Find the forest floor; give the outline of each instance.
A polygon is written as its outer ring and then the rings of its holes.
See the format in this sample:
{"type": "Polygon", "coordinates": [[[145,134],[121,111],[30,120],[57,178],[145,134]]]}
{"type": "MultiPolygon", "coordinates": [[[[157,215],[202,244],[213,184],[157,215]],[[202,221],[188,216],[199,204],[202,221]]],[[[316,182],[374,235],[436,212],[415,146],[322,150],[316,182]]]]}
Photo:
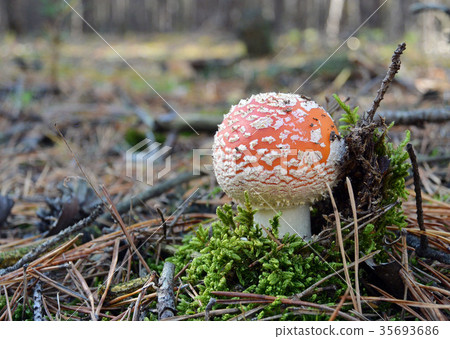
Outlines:
{"type": "MultiPolygon", "coordinates": [[[[213,173],[204,166],[211,163],[208,151],[211,147],[216,126],[231,105],[257,92],[297,92],[313,98],[333,113],[336,122],[342,113],[336,107],[332,94],[336,93],[351,105],[366,110],[374,99],[396,46],[374,41],[370,33],[358,40],[352,51],[345,45],[316,73],[317,68],[333,51],[307,36],[302,39],[290,32],[276,42],[277,52],[269,58],[245,59],[243,44],[228,36],[196,35],[158,35],[150,37],[105,38],[121,56],[96,37],[63,41],[58,47],[41,38],[17,40],[13,37],[3,37],[0,64],[0,269],[10,267],[45,236],[48,240],[92,213],[98,194],[111,206],[116,206],[122,216],[114,222],[106,215],[99,218],[97,229],[65,240],[28,261],[26,272],[22,266],[0,276],[0,296],[9,296],[0,307],[0,320],[37,318],[37,312],[49,319],[92,319],[98,316],[114,320],[152,318],[158,293],[151,285],[157,282],[155,276],[105,301],[97,287],[104,283],[109,287],[144,275],[149,268],[160,276],[165,259],[174,252],[173,247],[198,224],[216,218],[216,208],[231,201],[218,189],[213,173]],[[126,151],[146,136],[170,148],[170,172],[150,186],[127,176],[126,151]],[[203,175],[192,176],[195,149],[205,150],[201,159],[203,175]],[[18,312],[34,297],[35,312],[18,312]],[[126,256],[133,246],[139,246],[142,258],[126,256]],[[168,223],[173,230],[172,236],[166,239],[163,230],[168,223]],[[183,124],[178,114],[192,124],[193,130],[183,124]],[[42,300],[42,310],[36,310],[37,300],[42,300]]],[[[437,123],[411,120],[408,124],[397,125],[389,131],[389,139],[396,145],[402,140],[406,129],[411,130],[411,142],[417,153],[422,184],[426,233],[431,247],[450,254],[450,124],[448,120],[437,123]]],[[[380,112],[447,109],[450,96],[449,61],[443,56],[422,53],[416,38],[402,56],[402,67],[382,103],[380,112]]],[[[449,320],[449,265],[425,258],[419,259],[410,253],[414,261],[413,276],[422,282],[410,281],[408,297],[403,300],[383,292],[364,296],[369,303],[385,302],[399,305],[410,317],[431,320],[449,320]]],[[[405,180],[411,194],[403,205],[409,234],[420,235],[412,175],[405,180]]],[[[216,316],[232,313],[252,316],[237,308],[213,308],[216,316]]],[[[330,307],[337,310],[349,305],[345,298],[330,307]]],[[[380,311],[385,319],[398,317],[398,312],[380,311]]],[[[163,169],[167,164],[162,161],[155,164],[155,171],[163,169]]],[[[188,294],[195,298],[196,286],[189,286],[188,294]]],[[[205,317],[205,312],[177,319],[205,317]]],[[[406,250],[399,241],[398,253],[406,250]]],[[[357,319],[373,318],[362,315],[357,319]]],[[[178,279],[184,272],[176,272],[178,279]]]]}

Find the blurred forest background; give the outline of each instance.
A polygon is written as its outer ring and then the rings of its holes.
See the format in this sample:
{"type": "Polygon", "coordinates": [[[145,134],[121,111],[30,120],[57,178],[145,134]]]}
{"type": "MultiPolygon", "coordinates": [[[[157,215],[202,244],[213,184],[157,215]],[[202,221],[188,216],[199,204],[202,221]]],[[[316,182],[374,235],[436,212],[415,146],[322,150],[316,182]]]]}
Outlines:
{"type": "MultiPolygon", "coordinates": [[[[370,16],[385,0],[364,1],[358,0],[248,0],[244,1],[232,0],[109,0],[100,1],[88,0],[67,1],[88,22],[100,32],[113,34],[138,33],[185,32],[210,30],[215,31],[232,32],[250,20],[252,15],[260,15],[269,22],[276,33],[285,32],[292,29],[304,30],[313,29],[329,38],[336,38],[341,34],[350,33],[366,18],[370,16]]],[[[64,1],[60,0],[1,0],[0,5],[2,10],[0,16],[0,28],[3,32],[7,30],[20,34],[35,34],[58,21],[59,28],[69,32],[73,36],[92,32],[77,14],[70,9],[64,1]]],[[[418,1],[410,0],[386,1],[376,16],[366,24],[364,28],[379,28],[392,39],[400,38],[409,30],[418,28],[426,21],[433,22],[428,15],[419,26],[415,11],[420,7],[418,1]]],[[[441,0],[425,1],[421,2],[438,8],[441,3],[444,11],[446,2],[441,0]]]]}
{"type": "MultiPolygon", "coordinates": [[[[381,0],[366,1],[358,0],[216,0],[101,0],[0,0],[0,142],[1,148],[0,193],[20,198],[27,197],[40,205],[46,196],[56,194],[56,185],[66,177],[81,175],[77,164],[56,131],[55,125],[62,131],[82,164],[89,164],[92,180],[116,187],[111,191],[132,194],[140,191],[145,184],[130,180],[125,174],[125,151],[146,137],[171,147],[174,170],[190,170],[193,148],[209,149],[218,124],[232,105],[254,93],[271,91],[294,92],[310,96],[330,111],[336,110],[333,92],[362,110],[369,109],[398,42],[406,41],[407,49],[402,58],[402,67],[380,108],[385,113],[392,113],[387,122],[397,120],[397,126],[391,131],[394,143],[403,138],[404,128],[410,129],[420,156],[446,160],[449,153],[448,119],[450,48],[450,5],[447,1],[381,0]],[[404,122],[394,117],[398,112],[409,118],[404,122]],[[182,120],[181,116],[194,128],[195,132],[182,120]],[[419,113],[419,120],[411,113],[419,113]]],[[[444,166],[427,186],[427,193],[446,195],[445,184],[448,180],[448,167],[444,166]]],[[[20,218],[20,210],[16,203],[14,212],[20,218]]],[[[337,111],[333,113],[336,121],[342,112],[337,111]]]]}

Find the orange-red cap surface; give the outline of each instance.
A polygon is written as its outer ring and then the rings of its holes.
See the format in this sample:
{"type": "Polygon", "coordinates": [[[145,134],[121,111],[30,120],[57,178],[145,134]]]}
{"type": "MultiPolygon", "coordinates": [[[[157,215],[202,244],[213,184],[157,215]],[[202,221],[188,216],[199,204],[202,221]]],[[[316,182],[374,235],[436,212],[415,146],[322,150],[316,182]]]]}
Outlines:
{"type": "Polygon", "coordinates": [[[215,174],[220,185],[226,193],[237,201],[242,202],[245,190],[249,192],[252,203],[261,208],[278,207],[282,208],[311,202],[321,197],[326,191],[326,183],[333,185],[337,175],[337,167],[344,150],[343,142],[335,137],[338,133],[336,126],[327,112],[314,101],[296,94],[272,93],[262,93],[241,101],[238,105],[232,107],[230,111],[225,117],[216,134],[213,147],[213,159],[215,174]]]}

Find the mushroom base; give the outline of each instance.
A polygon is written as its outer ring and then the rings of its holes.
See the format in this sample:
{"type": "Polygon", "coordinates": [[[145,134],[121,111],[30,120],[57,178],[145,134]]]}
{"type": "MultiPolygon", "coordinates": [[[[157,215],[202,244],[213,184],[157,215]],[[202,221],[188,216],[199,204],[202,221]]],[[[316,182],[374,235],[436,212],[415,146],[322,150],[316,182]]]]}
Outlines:
{"type": "MultiPolygon", "coordinates": [[[[293,234],[295,233],[302,237],[303,239],[308,240],[311,238],[311,234],[310,211],[308,204],[305,204],[281,210],[282,214],[279,220],[280,227],[279,228],[279,238],[283,237],[287,233],[293,234]]],[[[266,227],[270,227],[269,220],[273,218],[277,213],[272,209],[270,210],[260,210],[255,214],[254,219],[255,223],[261,224],[266,227]]]]}

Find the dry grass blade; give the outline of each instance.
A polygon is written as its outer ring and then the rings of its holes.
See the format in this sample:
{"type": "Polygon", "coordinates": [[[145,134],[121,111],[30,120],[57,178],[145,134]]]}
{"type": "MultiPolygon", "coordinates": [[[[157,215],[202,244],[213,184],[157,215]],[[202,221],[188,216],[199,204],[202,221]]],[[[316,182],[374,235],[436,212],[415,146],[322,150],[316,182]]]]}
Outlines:
{"type": "MultiPolygon", "coordinates": [[[[325,312],[331,314],[336,310],[328,306],[305,301],[288,299],[286,298],[279,298],[272,296],[249,293],[238,292],[222,291],[212,291],[211,293],[214,295],[235,298],[242,298],[240,299],[218,299],[217,302],[219,304],[241,304],[264,303],[271,303],[275,301],[278,301],[284,304],[289,305],[301,306],[315,308],[325,312]]],[[[347,314],[343,312],[339,311],[338,315],[347,320],[352,320],[357,321],[358,319],[347,314]]]]}
{"type": "Polygon", "coordinates": [[[63,253],[67,251],[67,249],[77,242],[81,236],[81,234],[77,234],[74,238],[59,246],[53,250],[46,254],[29,264],[30,267],[35,267],[41,264],[41,265],[46,266],[50,264],[57,257],[63,253]]]}
{"type": "Polygon", "coordinates": [[[358,308],[357,303],[351,282],[350,276],[345,255],[342,233],[341,229],[339,212],[330,187],[327,183],[327,188],[329,192],[336,220],[336,230],[337,238],[341,254],[346,282],[350,290],[350,294],[355,310],[359,309],[358,308]]]}
{"type": "Polygon", "coordinates": [[[344,294],[341,298],[341,299],[336,307],[336,308],[332,314],[331,315],[329,319],[329,321],[334,321],[339,313],[339,312],[343,305],[349,293],[350,289],[348,288],[347,288],[344,294]]]}
{"type": "Polygon", "coordinates": [[[354,243],[355,251],[354,249],[355,255],[354,259],[355,267],[355,287],[357,306],[357,311],[362,315],[362,309],[360,296],[359,275],[359,241],[358,220],[356,206],[353,190],[349,177],[346,178],[347,188],[349,193],[352,210],[353,214],[354,224],[354,243]]]}
{"type": "Polygon", "coordinates": [[[191,264],[192,260],[190,260],[179,272],[175,275],[173,280],[176,281],[186,270],[189,266],[191,264]]]}
{"type": "MultiPolygon", "coordinates": [[[[426,319],[421,315],[416,312],[412,308],[407,305],[403,304],[398,305],[408,312],[422,321],[426,321],[426,319]]],[[[387,298],[394,299],[396,299],[394,297],[385,291],[375,285],[369,284],[369,286],[370,286],[376,290],[382,295],[387,298]]]]}
{"type": "Polygon", "coordinates": [[[154,286],[155,285],[153,281],[154,280],[154,276],[152,275],[143,287],[141,292],[140,292],[136,301],[135,307],[132,320],[135,321],[139,320],[138,318],[142,300],[145,298],[146,290],[147,292],[148,287],[152,285],[154,286]]]}
{"type": "MultiPolygon", "coordinates": [[[[109,301],[108,304],[109,306],[114,307],[118,306],[119,305],[123,305],[123,301],[125,300],[126,302],[124,303],[128,304],[131,300],[138,300],[136,299],[126,299],[128,298],[139,293],[143,290],[144,287],[142,287],[129,293],[124,294],[109,301]]],[[[154,278],[153,274],[152,277],[154,278]]]]}
{"type": "MultiPolygon", "coordinates": [[[[296,300],[300,299],[306,295],[310,295],[316,288],[334,276],[339,274],[343,272],[344,270],[343,268],[339,270],[334,272],[323,278],[302,292],[302,293],[294,295],[292,298],[296,300]]],[[[374,252],[373,252],[363,257],[359,260],[359,264],[371,258],[380,252],[379,250],[374,252]]],[[[355,264],[356,263],[352,263],[348,265],[348,268],[352,268],[355,264]]]]}
{"type": "Polygon", "coordinates": [[[44,310],[50,321],[54,321],[53,317],[50,312],[48,307],[47,302],[45,297],[42,297],[42,302],[44,309],[44,310]]]}
{"type": "Polygon", "coordinates": [[[439,281],[449,289],[450,289],[450,278],[435,269],[421,260],[418,260],[418,263],[427,269],[432,273],[436,276],[435,277],[439,279],[439,281]]]}
{"type": "Polygon", "coordinates": [[[53,287],[78,299],[85,300],[83,301],[89,302],[89,300],[84,296],[78,293],[51,279],[47,277],[43,274],[36,270],[32,268],[30,274],[36,278],[40,278],[40,279],[53,287]]]}
{"type": "Polygon", "coordinates": [[[80,282],[84,292],[86,294],[89,301],[91,307],[91,311],[90,316],[91,314],[91,320],[96,321],[97,319],[95,315],[94,298],[92,293],[86,281],[82,275],[76,267],[75,267],[72,263],[71,268],[76,277],[79,281],[80,282]]]}
{"type": "MultiPolygon", "coordinates": [[[[127,296],[127,298],[120,298],[120,301],[115,301],[110,306],[106,307],[104,307],[104,310],[109,309],[113,309],[128,305],[129,306],[136,302],[138,299],[138,297],[129,299],[126,299],[131,295],[131,294],[127,296]]],[[[156,291],[155,293],[148,294],[143,297],[141,301],[141,305],[142,305],[147,302],[152,301],[154,300],[157,295],[156,291]]],[[[143,290],[141,289],[135,292],[139,293],[143,290]]],[[[119,300],[119,298],[115,299],[119,300]]],[[[132,293],[135,294],[137,293],[132,293]]]]}
{"type": "MultiPolygon", "coordinates": [[[[433,304],[429,297],[423,292],[427,290],[423,290],[416,284],[415,280],[405,269],[400,270],[400,275],[411,294],[415,299],[419,301],[424,303],[433,304]]],[[[446,318],[439,309],[435,309],[431,308],[422,310],[427,314],[429,319],[433,321],[443,321],[447,320],[446,318]]]]}
{"type": "Polygon", "coordinates": [[[374,296],[362,296],[362,300],[371,301],[376,301],[383,302],[392,303],[396,304],[400,306],[405,305],[413,307],[415,307],[427,309],[443,309],[450,310],[450,304],[440,305],[431,303],[427,303],[405,300],[407,301],[403,300],[394,298],[372,297],[374,296]]]}
{"type": "Polygon", "coordinates": [[[107,200],[110,205],[112,211],[111,212],[114,218],[115,218],[122,230],[125,235],[128,242],[133,251],[138,257],[140,261],[143,266],[147,271],[150,275],[152,271],[150,268],[136,246],[127,229],[127,228],[122,219],[114,204],[113,203],[109,194],[104,186],[102,186],[103,193],[104,193],[107,200]]]}
{"type": "Polygon", "coordinates": [[[24,285],[23,292],[23,300],[22,317],[22,321],[24,318],[26,308],[28,305],[28,286],[27,275],[26,271],[28,267],[27,263],[23,268],[23,287],[24,285]]]}
{"type": "MultiPolygon", "coordinates": [[[[206,313],[207,312],[200,312],[200,313],[189,315],[175,316],[167,318],[161,319],[161,321],[179,321],[192,319],[199,318],[204,318],[206,313]]],[[[210,317],[219,316],[226,314],[231,314],[240,311],[240,309],[238,308],[231,308],[227,309],[213,310],[209,312],[210,317]]]]}
{"type": "MultiPolygon", "coordinates": [[[[14,293],[9,303],[11,306],[11,312],[14,313],[18,306],[18,301],[20,297],[23,293],[22,291],[24,284],[21,282],[14,292],[14,293]]],[[[7,288],[9,287],[5,286],[3,286],[7,288]]]]}
{"type": "Polygon", "coordinates": [[[6,311],[8,315],[9,321],[11,321],[13,320],[12,315],[9,299],[7,290],[5,286],[3,286],[4,291],[5,295],[6,305],[6,311]]]}
{"type": "Polygon", "coordinates": [[[103,200],[102,198],[93,184],[92,181],[85,171],[80,162],[78,158],[74,152],[66,139],[58,127],[56,123],[55,122],[54,126],[60,136],[63,140],[66,146],[71,154],[77,165],[80,170],[95,193],[100,201],[106,205],[103,200]]]}
{"type": "Polygon", "coordinates": [[[447,296],[450,297],[450,291],[438,287],[432,286],[424,285],[416,282],[416,285],[421,287],[423,289],[428,290],[442,294],[447,296]]]}
{"type": "MultiPolygon", "coordinates": [[[[238,315],[228,320],[230,321],[234,321],[245,320],[252,315],[264,309],[268,305],[261,305],[238,315]]],[[[211,315],[211,312],[210,313],[211,315]]]]}
{"type": "Polygon", "coordinates": [[[105,289],[101,297],[99,304],[97,305],[96,314],[97,316],[100,312],[107,295],[116,269],[118,258],[120,240],[116,239],[113,249],[113,253],[110,267],[106,281],[105,289]]]}

